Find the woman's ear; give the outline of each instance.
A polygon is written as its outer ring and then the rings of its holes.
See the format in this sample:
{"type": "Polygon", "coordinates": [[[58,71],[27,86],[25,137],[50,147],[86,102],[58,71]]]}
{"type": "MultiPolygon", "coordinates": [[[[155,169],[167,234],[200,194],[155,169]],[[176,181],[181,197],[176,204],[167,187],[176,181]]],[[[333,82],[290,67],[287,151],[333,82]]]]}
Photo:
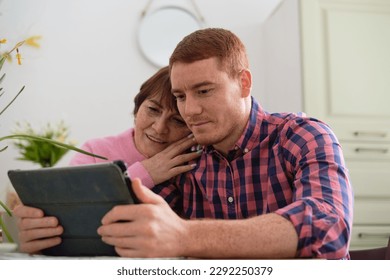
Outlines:
{"type": "Polygon", "coordinates": [[[242,97],[247,97],[249,96],[251,92],[252,82],[252,77],[251,73],[249,69],[243,69],[240,74],[240,80],[242,91],[242,97]]]}

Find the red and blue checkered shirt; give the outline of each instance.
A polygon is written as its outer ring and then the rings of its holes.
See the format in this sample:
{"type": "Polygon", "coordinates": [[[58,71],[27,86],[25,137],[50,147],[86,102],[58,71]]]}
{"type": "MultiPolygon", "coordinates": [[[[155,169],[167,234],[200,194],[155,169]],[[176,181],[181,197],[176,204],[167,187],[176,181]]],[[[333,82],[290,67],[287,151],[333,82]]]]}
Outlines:
{"type": "Polygon", "coordinates": [[[296,114],[270,114],[262,110],[258,103],[252,98],[252,108],[249,121],[245,130],[233,149],[225,157],[211,146],[204,147],[202,155],[193,170],[176,178],[168,184],[163,184],[153,187],[154,191],[164,197],[173,209],[186,218],[242,219],[273,212],[279,214],[292,222],[299,237],[297,252],[297,257],[336,259],[349,258],[348,251],[351,230],[353,209],[353,195],[340,144],[331,129],[321,121],[296,114]]]}

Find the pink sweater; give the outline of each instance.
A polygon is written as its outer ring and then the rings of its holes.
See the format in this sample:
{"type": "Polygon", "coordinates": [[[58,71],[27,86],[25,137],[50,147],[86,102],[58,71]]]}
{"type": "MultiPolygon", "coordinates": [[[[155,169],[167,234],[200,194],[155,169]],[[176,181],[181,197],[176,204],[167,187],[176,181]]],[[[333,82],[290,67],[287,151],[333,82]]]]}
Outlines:
{"type": "Polygon", "coordinates": [[[141,162],[146,159],[137,149],[134,142],[134,129],[131,128],[117,135],[93,139],[86,141],[80,148],[84,150],[107,158],[109,160],[104,160],[79,153],[76,153],[70,162],[70,165],[75,165],[90,164],[107,161],[121,160],[125,162],[128,167],[127,171],[130,178],[140,178],[143,184],[149,188],[153,188],[154,183],[150,175],[141,162]]]}

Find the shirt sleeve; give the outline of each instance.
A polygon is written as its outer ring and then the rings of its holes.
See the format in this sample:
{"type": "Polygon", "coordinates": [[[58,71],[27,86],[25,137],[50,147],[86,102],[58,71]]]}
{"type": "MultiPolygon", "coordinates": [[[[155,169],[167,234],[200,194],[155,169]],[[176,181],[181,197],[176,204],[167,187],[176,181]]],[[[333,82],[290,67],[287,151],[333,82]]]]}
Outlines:
{"type": "Polygon", "coordinates": [[[341,148],[336,137],[327,125],[319,122],[309,122],[298,125],[289,134],[286,138],[283,153],[291,171],[295,176],[293,180],[293,202],[275,212],[292,221],[298,235],[297,257],[303,257],[331,259],[338,259],[349,258],[348,251],[352,224],[353,206],[353,193],[341,148]]]}

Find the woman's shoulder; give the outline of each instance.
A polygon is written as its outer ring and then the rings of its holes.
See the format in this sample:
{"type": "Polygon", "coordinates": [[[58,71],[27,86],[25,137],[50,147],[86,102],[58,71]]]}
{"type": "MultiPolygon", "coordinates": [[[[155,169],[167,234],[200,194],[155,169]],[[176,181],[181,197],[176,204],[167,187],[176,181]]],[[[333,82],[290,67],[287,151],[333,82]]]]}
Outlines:
{"type": "Polygon", "coordinates": [[[130,128],[118,134],[114,135],[110,135],[101,137],[93,138],[90,139],[85,142],[85,145],[97,147],[95,146],[102,146],[102,147],[122,145],[131,142],[133,133],[133,128],[130,128]]]}
{"type": "MultiPolygon", "coordinates": [[[[90,139],[84,142],[84,144],[80,147],[85,151],[99,155],[104,157],[108,160],[124,160],[127,164],[131,163],[132,154],[136,153],[134,144],[133,139],[133,129],[131,128],[121,133],[114,135],[90,139]]],[[[97,158],[91,157],[77,152],[71,161],[71,165],[84,164],[89,163],[100,162],[101,160],[97,158]]]]}

